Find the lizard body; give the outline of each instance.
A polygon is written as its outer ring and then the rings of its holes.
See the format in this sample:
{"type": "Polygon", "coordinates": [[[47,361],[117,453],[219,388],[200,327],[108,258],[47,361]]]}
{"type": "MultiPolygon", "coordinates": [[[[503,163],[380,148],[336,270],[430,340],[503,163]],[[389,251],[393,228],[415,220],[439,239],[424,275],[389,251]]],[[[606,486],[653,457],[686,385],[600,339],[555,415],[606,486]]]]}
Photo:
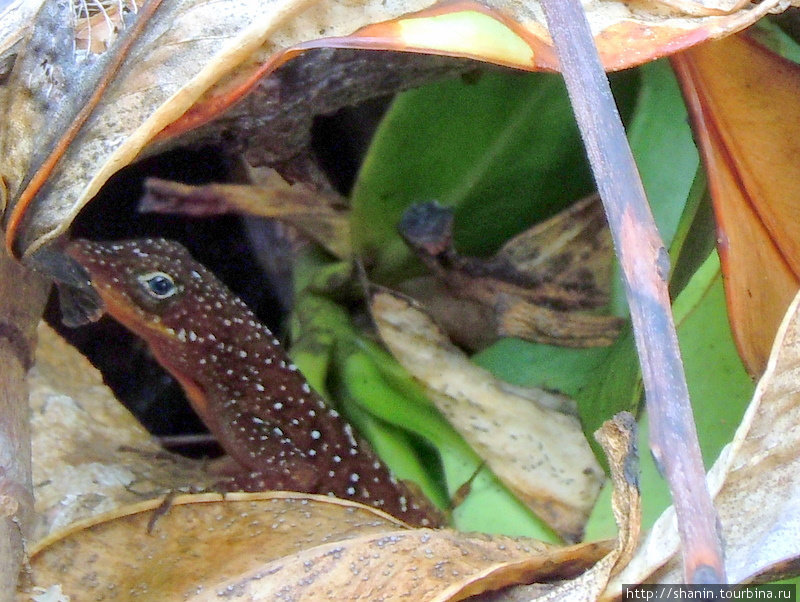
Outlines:
{"type": "Polygon", "coordinates": [[[249,472],[246,488],[253,490],[278,489],[327,494],[375,506],[412,524],[430,526],[442,524],[441,514],[426,500],[395,479],[373,451],[333,409],[329,408],[283,351],[275,337],[250,309],[178,243],[162,239],[142,239],[116,242],[72,241],[66,252],[86,270],[105,307],[105,311],[147,342],[156,359],[180,382],[194,408],[228,454],[249,472]]]}

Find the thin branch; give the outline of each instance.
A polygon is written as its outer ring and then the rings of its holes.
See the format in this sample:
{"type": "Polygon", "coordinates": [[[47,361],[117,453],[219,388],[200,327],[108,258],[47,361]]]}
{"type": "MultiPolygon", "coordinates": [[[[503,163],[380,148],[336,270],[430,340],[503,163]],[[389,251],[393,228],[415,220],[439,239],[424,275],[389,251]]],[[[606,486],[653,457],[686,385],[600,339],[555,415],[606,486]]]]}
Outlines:
{"type": "Polygon", "coordinates": [[[25,540],[31,529],[33,518],[33,496],[31,478],[31,449],[26,374],[33,361],[36,326],[43,312],[49,285],[44,279],[11,259],[4,250],[0,248],[0,602],[15,600],[15,585],[24,557],[25,540]]]}
{"type": "Polygon", "coordinates": [[[550,32],[557,50],[573,108],[604,205],[622,269],[642,371],[650,424],[650,447],[670,487],[677,517],[679,534],[683,545],[684,575],[688,583],[725,583],[722,546],[717,528],[717,516],[708,491],[667,289],[668,256],[659,235],[603,68],[586,18],[579,0],[542,0],[550,32]]]}

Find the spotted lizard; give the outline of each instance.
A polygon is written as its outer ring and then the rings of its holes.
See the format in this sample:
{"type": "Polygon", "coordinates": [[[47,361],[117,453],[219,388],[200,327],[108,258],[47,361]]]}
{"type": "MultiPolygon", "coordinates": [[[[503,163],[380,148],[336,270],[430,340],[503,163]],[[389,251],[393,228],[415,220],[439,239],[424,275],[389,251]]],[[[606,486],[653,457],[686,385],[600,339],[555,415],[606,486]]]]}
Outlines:
{"type": "Polygon", "coordinates": [[[162,239],[140,239],[116,242],[72,241],[65,252],[85,269],[108,314],[146,341],[157,361],[179,381],[193,407],[227,453],[246,470],[245,488],[252,490],[275,489],[325,494],[355,500],[381,509],[409,523],[422,526],[442,525],[442,516],[426,498],[395,478],[366,442],[356,434],[351,426],[315,392],[266,326],[258,320],[249,308],[178,243],[162,239]]]}

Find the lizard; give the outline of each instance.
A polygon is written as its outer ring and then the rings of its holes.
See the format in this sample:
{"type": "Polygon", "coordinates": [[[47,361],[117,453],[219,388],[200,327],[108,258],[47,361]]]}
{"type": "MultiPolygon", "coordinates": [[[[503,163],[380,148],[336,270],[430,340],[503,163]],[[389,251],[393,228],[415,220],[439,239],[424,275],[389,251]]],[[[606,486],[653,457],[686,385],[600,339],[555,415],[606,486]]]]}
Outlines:
{"type": "Polygon", "coordinates": [[[443,514],[406,483],[395,478],[367,443],[356,434],[351,425],[316,392],[281,347],[279,341],[251,310],[180,244],[166,239],[149,238],[101,243],[80,239],[69,242],[64,251],[84,269],[106,312],[146,342],[155,358],[181,384],[191,405],[231,458],[244,468],[246,477],[237,481],[239,487],[248,490],[285,490],[325,494],[374,506],[415,526],[442,526],[443,514]]]}

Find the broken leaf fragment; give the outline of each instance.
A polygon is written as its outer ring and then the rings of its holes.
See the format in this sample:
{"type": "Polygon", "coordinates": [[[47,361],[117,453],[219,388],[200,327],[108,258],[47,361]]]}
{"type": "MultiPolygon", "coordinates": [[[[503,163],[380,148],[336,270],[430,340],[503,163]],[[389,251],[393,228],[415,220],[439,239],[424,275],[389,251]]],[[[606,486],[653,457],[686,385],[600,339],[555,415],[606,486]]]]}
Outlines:
{"type": "Polygon", "coordinates": [[[276,219],[295,227],[306,236],[315,241],[337,257],[346,259],[351,253],[349,219],[343,199],[320,193],[301,183],[290,184],[272,169],[250,171],[259,178],[251,184],[211,184],[196,186],[152,178],[145,182],[146,193],[140,204],[140,210],[147,212],[172,213],[201,217],[232,213],[276,219]]]}
{"type": "Polygon", "coordinates": [[[407,297],[384,290],[376,290],[370,297],[371,310],[381,338],[401,365],[424,386],[426,393],[436,406],[500,479],[546,522],[568,540],[580,539],[584,523],[598,493],[603,474],[584,436],[577,418],[571,412],[572,400],[538,389],[523,389],[498,380],[487,371],[472,364],[427,315],[407,297]]]}
{"type": "Polygon", "coordinates": [[[434,309],[451,325],[456,340],[492,340],[489,333],[462,333],[459,328],[481,328],[480,316],[489,318],[482,330],[493,328],[495,336],[513,336],[537,342],[576,347],[608,346],[616,339],[622,322],[619,318],[582,312],[608,303],[613,255],[611,241],[599,198],[595,196],[576,203],[560,213],[512,238],[493,256],[485,259],[462,256],[453,247],[453,211],[433,203],[413,204],[404,214],[398,227],[401,236],[418,257],[445,286],[446,290],[427,292],[431,285],[425,280],[409,282],[402,288],[412,296],[418,287],[434,309]],[[460,319],[459,310],[468,316],[477,310],[479,317],[470,321],[460,319]],[[434,299],[436,292],[443,294],[444,298],[434,299]]]}

